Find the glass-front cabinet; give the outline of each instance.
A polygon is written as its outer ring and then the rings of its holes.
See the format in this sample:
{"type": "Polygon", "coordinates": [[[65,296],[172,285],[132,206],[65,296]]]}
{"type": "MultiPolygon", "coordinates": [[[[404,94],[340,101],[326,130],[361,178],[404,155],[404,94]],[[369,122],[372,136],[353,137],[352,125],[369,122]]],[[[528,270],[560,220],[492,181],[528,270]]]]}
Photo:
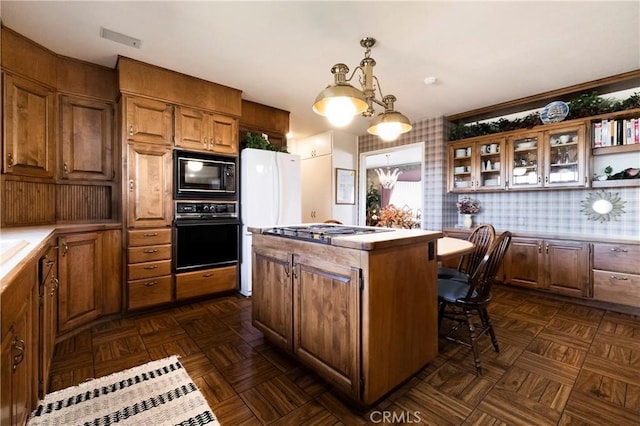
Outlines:
{"type": "Polygon", "coordinates": [[[570,127],[560,128],[554,130],[550,130],[545,133],[544,141],[545,145],[545,179],[544,186],[550,187],[585,186],[587,183],[585,169],[586,171],[585,128],[584,124],[570,127]]]}
{"type": "Polygon", "coordinates": [[[544,151],[542,148],[542,132],[532,132],[530,133],[521,133],[510,136],[507,144],[509,151],[508,158],[509,168],[508,166],[509,189],[518,189],[535,188],[543,186],[541,156],[544,151]]]}
{"type": "Polygon", "coordinates": [[[478,140],[466,140],[449,144],[449,167],[448,174],[449,190],[455,192],[488,191],[503,190],[505,186],[504,172],[505,142],[505,137],[485,138],[478,140]]]}

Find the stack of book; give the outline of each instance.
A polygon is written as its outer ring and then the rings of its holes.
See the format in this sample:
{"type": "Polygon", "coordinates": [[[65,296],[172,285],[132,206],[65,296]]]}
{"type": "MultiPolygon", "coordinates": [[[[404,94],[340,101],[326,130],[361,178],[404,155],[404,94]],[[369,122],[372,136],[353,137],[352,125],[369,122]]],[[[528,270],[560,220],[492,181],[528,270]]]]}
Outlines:
{"type": "Polygon", "coordinates": [[[602,147],[635,144],[640,144],[640,118],[631,118],[625,119],[609,120],[605,119],[598,121],[592,123],[593,147],[602,147]]]}

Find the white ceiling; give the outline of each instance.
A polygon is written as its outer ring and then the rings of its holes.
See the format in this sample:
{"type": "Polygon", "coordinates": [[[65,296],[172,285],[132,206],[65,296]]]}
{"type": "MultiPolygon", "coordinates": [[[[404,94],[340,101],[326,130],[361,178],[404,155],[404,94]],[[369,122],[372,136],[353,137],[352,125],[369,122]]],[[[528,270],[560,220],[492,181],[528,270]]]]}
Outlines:
{"type": "MultiPolygon", "coordinates": [[[[200,1],[192,2],[156,1],[127,2],[64,1],[0,1],[0,15],[5,25],[57,53],[111,67],[115,66],[117,55],[122,55],[242,90],[243,98],[290,111],[294,139],[329,130],[326,121],[312,112],[311,106],[318,93],[333,80],[329,69],[339,61],[354,69],[365,54],[358,41],[365,36],[374,36],[378,41],[371,55],[377,62],[375,73],[385,94],[392,93],[397,97],[396,108],[413,122],[436,116],[459,113],[640,68],[640,2],[522,1],[370,2],[305,1],[289,2],[200,1]],[[100,38],[100,26],[143,40],[141,48],[137,49],[100,38]],[[426,76],[437,76],[437,83],[428,87],[422,82],[426,76]]],[[[366,133],[368,119],[357,117],[345,130],[359,135],[366,133]]]]}

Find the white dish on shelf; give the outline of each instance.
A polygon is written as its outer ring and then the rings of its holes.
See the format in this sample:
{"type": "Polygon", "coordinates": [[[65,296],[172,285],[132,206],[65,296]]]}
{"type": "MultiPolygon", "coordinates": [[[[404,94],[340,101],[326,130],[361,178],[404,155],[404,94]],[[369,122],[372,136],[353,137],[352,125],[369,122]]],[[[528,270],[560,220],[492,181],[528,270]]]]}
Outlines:
{"type": "Polygon", "coordinates": [[[524,142],[520,142],[518,143],[518,147],[519,149],[526,148],[530,148],[534,147],[536,142],[534,141],[528,141],[524,142]]]}
{"type": "Polygon", "coordinates": [[[455,157],[465,157],[466,155],[467,150],[465,149],[456,149],[455,152],[455,157]]]}
{"type": "Polygon", "coordinates": [[[454,187],[459,188],[465,188],[469,187],[469,181],[459,181],[454,183],[454,187]]]}
{"type": "Polygon", "coordinates": [[[457,173],[464,173],[466,169],[465,166],[457,166],[454,168],[454,172],[457,173]]]}
{"type": "Polygon", "coordinates": [[[497,186],[498,184],[498,179],[491,178],[493,179],[485,179],[484,181],[484,185],[487,186],[497,186]]]}

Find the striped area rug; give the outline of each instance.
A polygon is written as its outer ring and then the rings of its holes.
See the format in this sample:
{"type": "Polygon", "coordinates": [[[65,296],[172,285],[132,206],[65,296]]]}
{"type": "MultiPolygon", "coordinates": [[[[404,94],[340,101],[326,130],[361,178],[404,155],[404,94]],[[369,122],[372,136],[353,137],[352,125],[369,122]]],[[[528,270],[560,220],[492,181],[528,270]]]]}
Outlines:
{"type": "Polygon", "coordinates": [[[176,356],[152,362],[104,377],[91,380],[75,386],[48,394],[30,416],[27,425],[90,425],[94,426],[113,425],[190,425],[219,425],[210,407],[176,356]]]}

